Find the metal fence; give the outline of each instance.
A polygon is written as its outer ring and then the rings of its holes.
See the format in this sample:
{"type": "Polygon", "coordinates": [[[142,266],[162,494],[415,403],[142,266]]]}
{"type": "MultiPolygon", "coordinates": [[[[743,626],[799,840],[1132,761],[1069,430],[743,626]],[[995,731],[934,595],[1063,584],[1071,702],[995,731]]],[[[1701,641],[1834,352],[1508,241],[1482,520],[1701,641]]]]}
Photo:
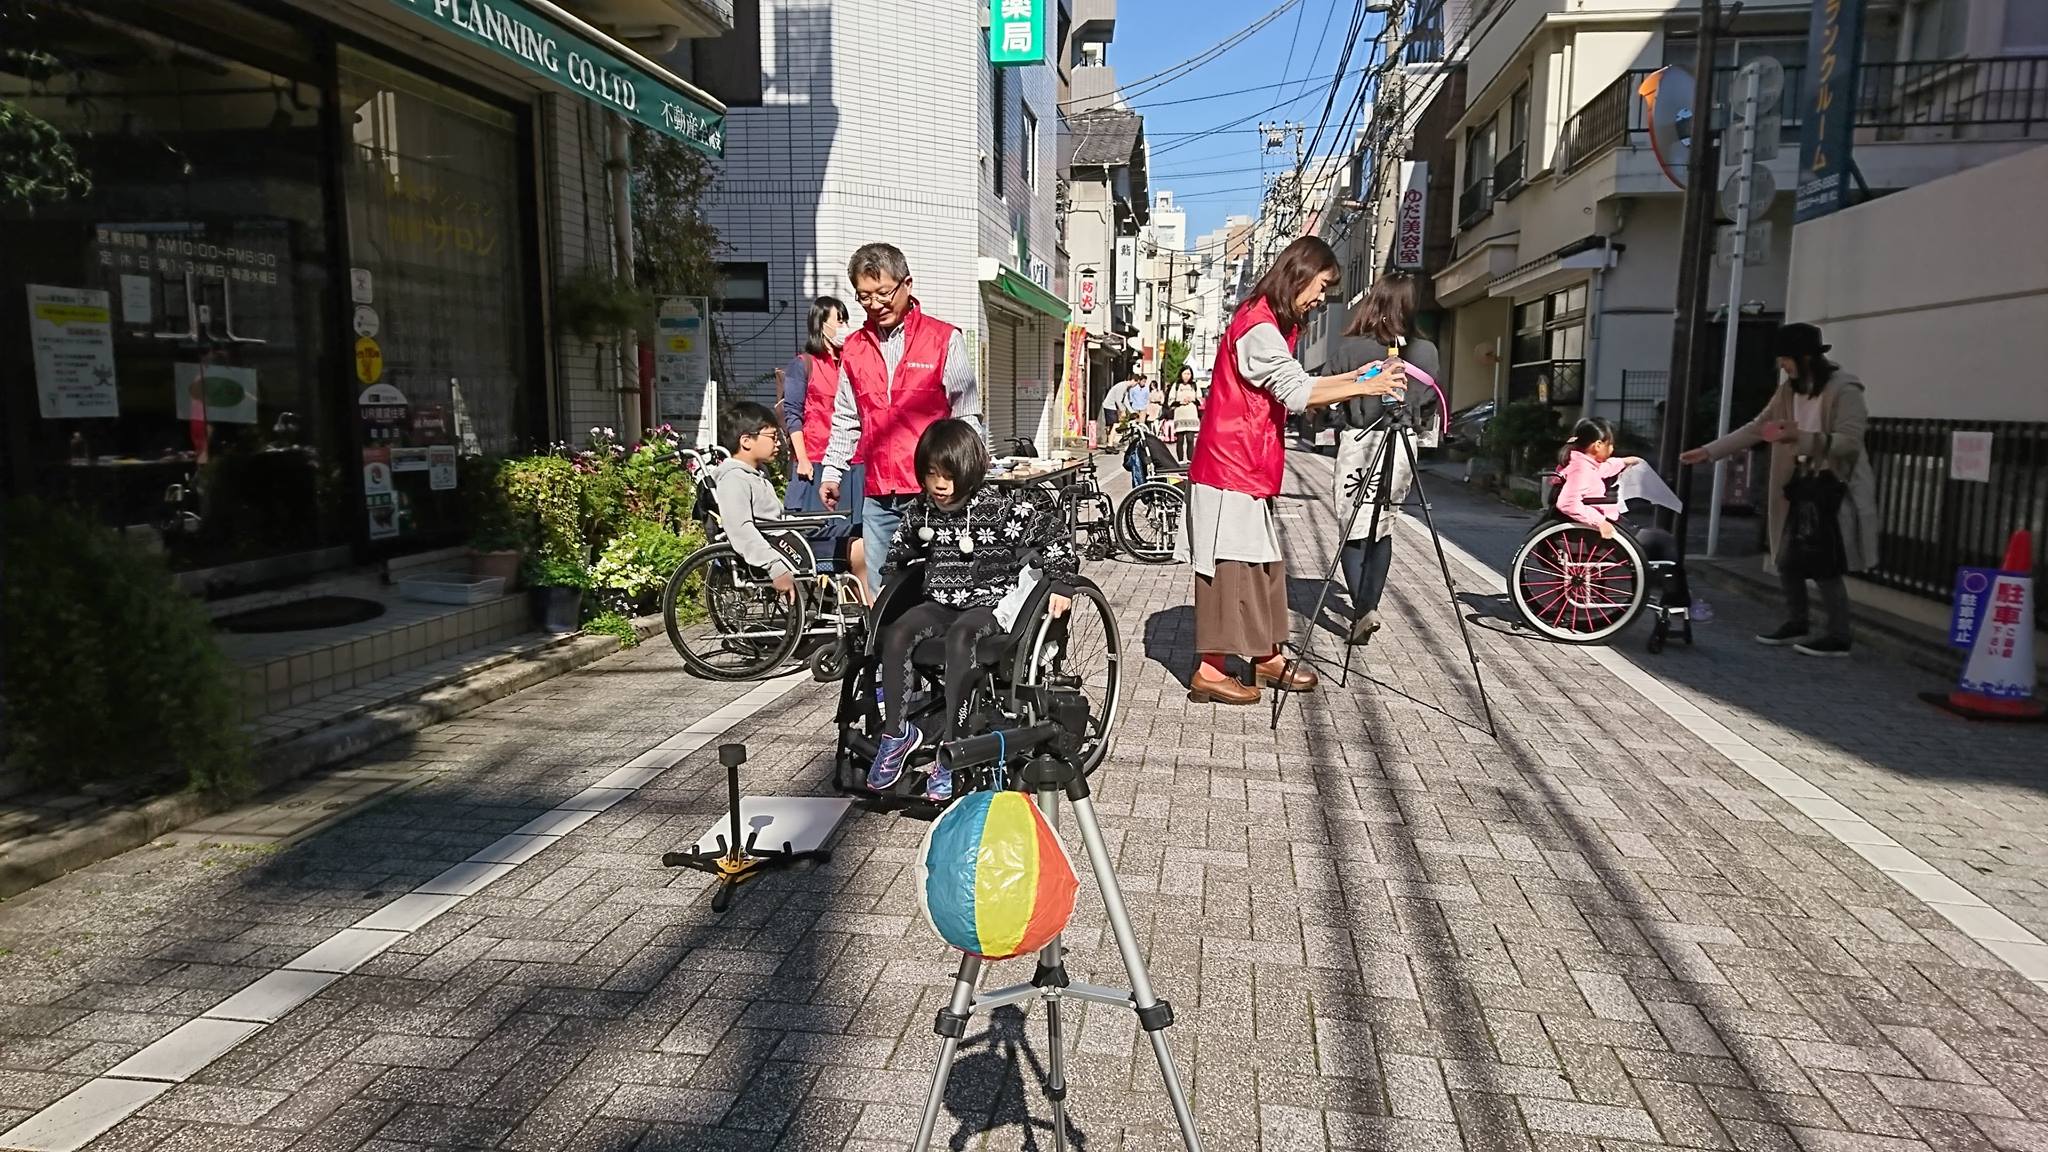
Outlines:
{"type": "Polygon", "coordinates": [[[1624,370],[1618,423],[1623,433],[1632,436],[1642,443],[1657,444],[1661,426],[1661,411],[1668,392],[1669,372],[1660,370],[1624,370]]]}
{"type": "Polygon", "coordinates": [[[2002,560],[2012,532],[2025,527],[2033,532],[2033,568],[2040,571],[2048,557],[2048,423],[1878,418],[1870,420],[1864,444],[1876,473],[1880,554],[1866,578],[1898,589],[1944,600],[1951,596],[1955,571],[1960,566],[1997,566],[2002,560]],[[1988,481],[1953,479],[1952,471],[1955,432],[1989,432],[1992,438],[1988,481]]]}

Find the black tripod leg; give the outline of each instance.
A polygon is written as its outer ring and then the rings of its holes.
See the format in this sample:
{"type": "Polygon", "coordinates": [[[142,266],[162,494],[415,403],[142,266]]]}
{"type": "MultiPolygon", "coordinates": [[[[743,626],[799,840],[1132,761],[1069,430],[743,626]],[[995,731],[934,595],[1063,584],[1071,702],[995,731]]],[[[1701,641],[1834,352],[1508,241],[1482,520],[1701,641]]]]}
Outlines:
{"type": "Polygon", "coordinates": [[[1441,537],[1434,523],[1430,502],[1423,484],[1413,443],[1403,439],[1410,467],[1412,480],[1436,554],[1447,592],[1447,596],[1462,637],[1474,675],[1489,736],[1498,737],[1497,729],[1491,715],[1490,704],[1471,635],[1469,623],[1457,600],[1456,590],[1441,537]]]}
{"type": "MultiPolygon", "coordinates": [[[[1326,566],[1314,608],[1306,622],[1303,642],[1297,646],[1299,655],[1283,659],[1281,677],[1282,684],[1289,680],[1297,666],[1309,662],[1321,617],[1342,558],[1342,550],[1365,505],[1366,496],[1371,486],[1362,482],[1338,538],[1338,544],[1326,566]]],[[[1393,461],[1391,441],[1394,431],[1383,422],[1381,426],[1382,440],[1371,468],[1378,470],[1378,486],[1373,502],[1373,514],[1369,524],[1367,539],[1375,538],[1387,502],[1393,461]]],[[[1277,730],[1288,692],[1278,688],[1271,714],[1270,729],[1277,730]]],[[[1349,655],[1347,651],[1345,676],[1348,680],[1349,655]]]]}

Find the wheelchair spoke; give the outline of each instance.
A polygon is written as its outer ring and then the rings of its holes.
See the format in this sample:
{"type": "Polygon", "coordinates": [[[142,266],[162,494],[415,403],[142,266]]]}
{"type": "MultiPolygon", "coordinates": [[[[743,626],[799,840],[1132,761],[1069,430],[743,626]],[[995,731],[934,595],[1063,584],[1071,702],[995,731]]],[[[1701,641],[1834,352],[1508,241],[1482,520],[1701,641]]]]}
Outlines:
{"type": "Polygon", "coordinates": [[[693,672],[712,679],[745,680],[765,675],[786,660],[800,638],[804,614],[803,602],[786,602],[765,575],[748,567],[724,544],[714,544],[691,555],[671,579],[664,598],[664,621],[673,645],[693,672]]]}

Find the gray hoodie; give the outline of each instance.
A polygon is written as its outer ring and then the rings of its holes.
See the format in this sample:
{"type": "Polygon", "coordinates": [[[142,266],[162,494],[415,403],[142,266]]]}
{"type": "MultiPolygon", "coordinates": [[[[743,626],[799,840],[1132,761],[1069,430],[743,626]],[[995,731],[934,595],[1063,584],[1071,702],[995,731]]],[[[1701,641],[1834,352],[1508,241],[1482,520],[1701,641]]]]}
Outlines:
{"type": "Polygon", "coordinates": [[[720,522],[732,547],[747,564],[767,571],[770,577],[794,572],[793,565],[769,543],[756,522],[760,520],[779,520],[783,513],[782,502],[771,481],[754,468],[735,456],[714,466],[711,473],[720,522]]]}

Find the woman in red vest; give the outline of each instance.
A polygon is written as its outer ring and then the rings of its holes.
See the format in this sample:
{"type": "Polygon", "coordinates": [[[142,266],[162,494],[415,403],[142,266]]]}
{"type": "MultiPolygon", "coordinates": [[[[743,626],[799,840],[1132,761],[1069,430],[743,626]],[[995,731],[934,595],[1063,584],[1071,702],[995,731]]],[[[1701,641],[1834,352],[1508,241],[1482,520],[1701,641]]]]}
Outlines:
{"type": "Polygon", "coordinates": [[[1289,634],[1285,568],[1272,505],[1284,478],[1286,425],[1290,413],[1398,390],[1405,381],[1397,366],[1362,380],[1364,366],[1338,375],[1313,378],[1292,355],[1301,324],[1340,280],[1340,265],[1331,247],[1319,238],[1304,237],[1291,242],[1236,311],[1220,343],[1190,469],[1188,524],[1190,552],[1195,570],[1195,643],[1201,659],[1190,680],[1190,698],[1225,704],[1255,704],[1265,684],[1290,692],[1315,688],[1316,675],[1302,666],[1287,672],[1281,646],[1289,634]],[[1228,672],[1226,658],[1239,655],[1253,666],[1252,687],[1228,672]]]}
{"type": "MultiPolygon", "coordinates": [[[[823,513],[827,510],[820,496],[821,467],[831,436],[832,413],[841,375],[840,350],[851,323],[845,304],[831,295],[815,298],[809,313],[805,348],[786,367],[780,415],[785,438],[792,448],[795,474],[786,488],[785,509],[797,513],[823,513]]],[[[841,500],[852,524],[860,524],[862,482],[861,469],[856,463],[843,478],[841,500]]]]}

